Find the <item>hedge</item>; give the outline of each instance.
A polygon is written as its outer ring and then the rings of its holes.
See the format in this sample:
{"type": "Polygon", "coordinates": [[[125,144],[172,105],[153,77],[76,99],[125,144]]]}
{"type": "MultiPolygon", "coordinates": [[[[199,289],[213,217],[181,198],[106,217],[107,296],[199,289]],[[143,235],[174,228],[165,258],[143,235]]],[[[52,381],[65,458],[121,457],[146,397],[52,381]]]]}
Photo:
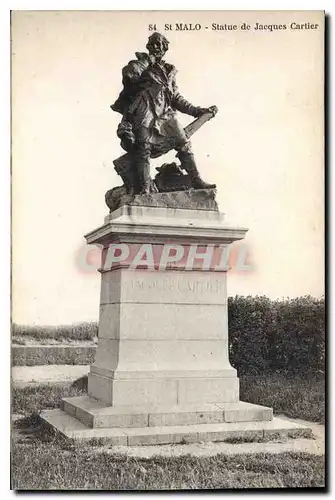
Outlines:
{"type": "Polygon", "coordinates": [[[264,296],[248,297],[235,296],[228,299],[229,338],[230,363],[241,373],[260,374],[267,372],[289,372],[293,375],[316,372],[323,372],[325,368],[325,306],[323,298],[319,299],[308,296],[292,299],[273,301],[264,296]]]}
{"type": "Polygon", "coordinates": [[[13,366],[25,366],[48,365],[89,365],[94,363],[96,352],[96,345],[30,345],[26,346],[22,345],[13,345],[11,352],[11,360],[13,366]]]}

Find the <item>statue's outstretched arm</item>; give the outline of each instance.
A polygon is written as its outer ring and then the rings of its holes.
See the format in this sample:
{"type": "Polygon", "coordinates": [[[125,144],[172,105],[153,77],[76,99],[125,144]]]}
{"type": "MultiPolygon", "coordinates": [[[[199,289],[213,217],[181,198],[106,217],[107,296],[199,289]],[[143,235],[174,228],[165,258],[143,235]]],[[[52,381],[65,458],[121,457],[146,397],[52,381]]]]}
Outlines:
{"type": "Polygon", "coordinates": [[[176,110],[181,112],[192,116],[197,117],[201,114],[200,111],[202,108],[194,106],[181,95],[176,85],[174,85],[174,93],[172,101],[172,107],[176,110]]]}
{"type": "Polygon", "coordinates": [[[183,113],[193,116],[197,118],[204,114],[209,112],[213,114],[213,116],[216,114],[217,110],[216,106],[212,106],[208,108],[206,108],[195,106],[190,103],[181,95],[175,82],[174,81],[173,86],[174,92],[172,102],[171,104],[173,109],[177,110],[183,113]]]}

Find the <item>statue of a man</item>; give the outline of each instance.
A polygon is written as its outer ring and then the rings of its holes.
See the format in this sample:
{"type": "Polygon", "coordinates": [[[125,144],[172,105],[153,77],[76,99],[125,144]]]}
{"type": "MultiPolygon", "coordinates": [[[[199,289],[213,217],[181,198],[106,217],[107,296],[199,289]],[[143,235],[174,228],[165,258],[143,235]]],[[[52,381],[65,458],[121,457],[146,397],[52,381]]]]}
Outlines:
{"type": "Polygon", "coordinates": [[[134,192],[146,193],[150,192],[151,181],[150,174],[150,157],[158,157],[168,144],[177,151],[177,156],[181,162],[181,167],[188,173],[193,189],[207,189],[214,188],[216,184],[208,184],[201,179],[193,155],[190,142],[187,138],[183,128],[176,119],[176,110],[196,118],[216,107],[206,108],[196,107],[189,103],[178,91],[175,78],[177,71],[175,67],[162,59],[168,48],[169,41],[162,35],[158,33],[154,33],[150,36],[146,47],[149,53],[136,53],[137,59],[129,62],[122,70],[124,88],[111,108],[123,115],[118,131],[122,147],[132,155],[132,172],[136,177],[134,192]]]}

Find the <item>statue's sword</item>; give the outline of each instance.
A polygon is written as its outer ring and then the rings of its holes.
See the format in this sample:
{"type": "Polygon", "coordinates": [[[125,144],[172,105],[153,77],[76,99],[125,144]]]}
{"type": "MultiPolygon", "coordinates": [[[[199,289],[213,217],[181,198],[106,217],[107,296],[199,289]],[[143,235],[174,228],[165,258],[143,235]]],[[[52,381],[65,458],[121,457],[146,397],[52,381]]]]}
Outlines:
{"type": "Polygon", "coordinates": [[[200,128],[208,121],[215,116],[218,110],[217,106],[212,106],[209,108],[211,112],[207,112],[203,114],[198,118],[197,118],[187,126],[184,128],[185,134],[189,139],[199,128],[200,128]]]}
{"type": "MultiPolygon", "coordinates": [[[[208,111],[197,118],[187,126],[184,129],[186,137],[189,138],[200,128],[208,121],[215,116],[218,110],[216,106],[211,106],[208,111]]],[[[128,169],[131,165],[131,156],[128,152],[120,157],[113,161],[116,171],[120,174],[128,169]]],[[[156,158],[168,152],[173,149],[175,145],[173,140],[172,142],[165,141],[162,145],[158,145],[153,150],[151,154],[151,158],[156,158]]]]}

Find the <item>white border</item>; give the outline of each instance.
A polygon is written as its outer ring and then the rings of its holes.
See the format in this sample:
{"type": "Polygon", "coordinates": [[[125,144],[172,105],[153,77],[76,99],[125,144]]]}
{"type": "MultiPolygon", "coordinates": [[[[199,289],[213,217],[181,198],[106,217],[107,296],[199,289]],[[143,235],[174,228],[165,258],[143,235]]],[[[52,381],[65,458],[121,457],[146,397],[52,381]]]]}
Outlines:
{"type": "Polygon", "coordinates": [[[95,2],[91,0],[62,0],[45,2],[42,0],[34,0],[28,1],[22,0],[8,1],[7,9],[16,10],[157,10],[194,10],[259,10],[324,10],[331,11],[332,1],[330,0],[325,1],[320,6],[320,1],[314,0],[299,1],[281,0],[277,0],[270,3],[267,1],[257,1],[247,0],[241,1],[235,0],[209,0],[202,2],[179,0],[172,0],[164,2],[156,0],[150,0],[139,2],[135,0],[124,0],[118,4],[110,0],[98,0],[95,2]]]}

